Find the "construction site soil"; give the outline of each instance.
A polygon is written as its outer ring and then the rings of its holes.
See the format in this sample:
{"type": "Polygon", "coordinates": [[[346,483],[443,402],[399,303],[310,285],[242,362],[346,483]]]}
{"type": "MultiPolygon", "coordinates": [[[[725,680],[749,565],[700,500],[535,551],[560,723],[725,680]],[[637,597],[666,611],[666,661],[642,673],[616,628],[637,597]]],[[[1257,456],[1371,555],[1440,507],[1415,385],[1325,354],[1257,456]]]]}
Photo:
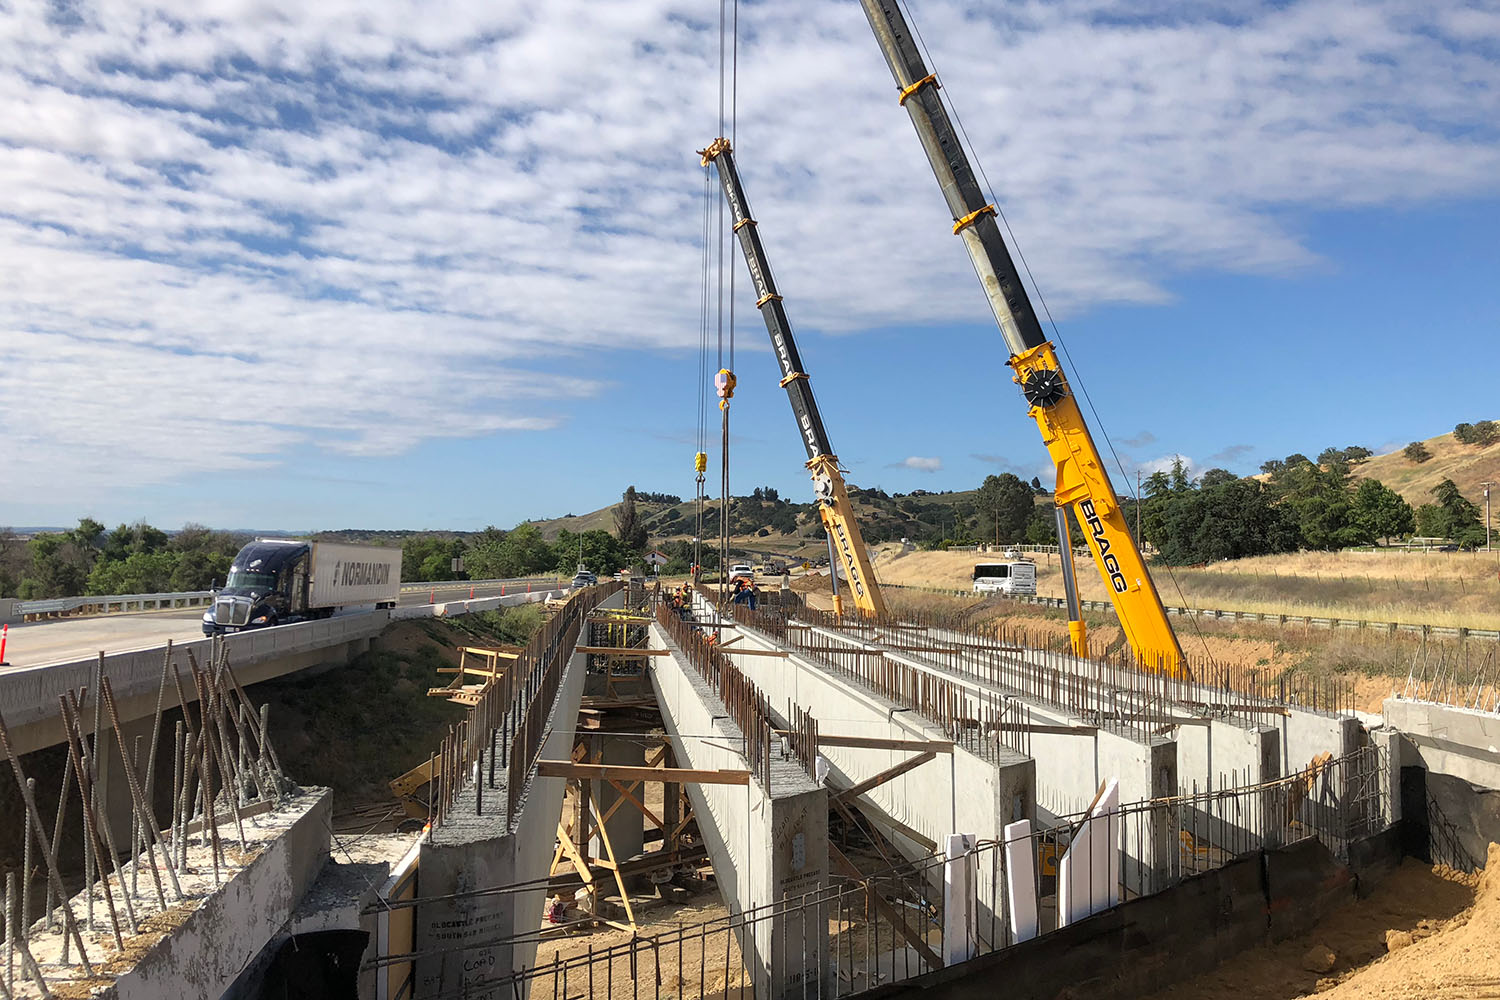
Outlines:
{"type": "Polygon", "coordinates": [[[1248,952],[1199,977],[1152,995],[1145,1000],[1282,1000],[1314,994],[1334,1000],[1474,1000],[1500,997],[1500,845],[1490,844],[1486,868],[1472,876],[1408,859],[1365,899],[1349,903],[1324,919],[1309,934],[1248,952]]]}

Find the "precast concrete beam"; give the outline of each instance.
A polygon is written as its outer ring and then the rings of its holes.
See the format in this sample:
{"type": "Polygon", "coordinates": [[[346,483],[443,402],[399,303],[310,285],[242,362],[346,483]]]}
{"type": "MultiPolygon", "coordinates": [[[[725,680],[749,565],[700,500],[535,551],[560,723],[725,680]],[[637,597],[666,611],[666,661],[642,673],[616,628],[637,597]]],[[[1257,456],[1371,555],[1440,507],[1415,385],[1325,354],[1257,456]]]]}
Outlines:
{"type": "MultiPolygon", "coordinates": [[[[1141,743],[1127,729],[1117,732],[1106,726],[1095,726],[1061,708],[967,676],[940,668],[915,656],[874,645],[888,659],[943,680],[976,698],[1003,697],[1026,707],[1035,730],[1029,735],[1035,804],[1031,813],[1019,818],[1040,818],[1049,822],[1085,811],[1107,779],[1118,779],[1122,804],[1169,797],[1179,793],[1177,741],[1166,733],[1141,743]]],[[[1140,835],[1128,838],[1122,874],[1129,888],[1156,885],[1179,851],[1168,822],[1144,823],[1140,835]]],[[[820,634],[855,647],[872,645],[834,631],[819,629],[820,634]]],[[[994,811],[1001,828],[990,836],[1001,837],[1004,824],[1013,821],[1003,807],[994,811]]],[[[957,787],[967,787],[961,778],[957,787]]]]}
{"type": "MultiPolygon", "coordinates": [[[[795,759],[772,759],[769,790],[755,777],[745,786],[685,783],[723,897],[732,914],[753,918],[737,930],[741,952],[754,985],[754,996],[778,999],[825,995],[829,913],[814,905],[798,906],[790,902],[824,888],[828,875],[828,796],[795,759]]],[[[677,766],[700,770],[744,770],[751,765],[743,755],[744,737],[714,693],[658,624],[650,625],[652,647],[671,649],[673,656],[651,658],[650,675],[677,766]]]]}
{"type": "MultiPolygon", "coordinates": [[[[921,833],[928,843],[916,844],[893,828],[886,828],[909,858],[930,855],[955,832],[976,834],[980,839],[1000,839],[1005,824],[1035,817],[1036,762],[1001,745],[987,758],[953,745],[939,725],[794,651],[783,661],[736,653],[738,648],[780,649],[771,638],[753,629],[740,627],[740,642],[721,651],[765,693],[780,724],[788,724],[784,706],[798,706],[819,716],[826,735],[948,745],[952,753],[942,753],[928,763],[870,789],[860,797],[881,813],[921,833]]],[[[837,746],[825,743],[819,748],[839,786],[850,787],[912,759],[918,750],[837,746]]]]}

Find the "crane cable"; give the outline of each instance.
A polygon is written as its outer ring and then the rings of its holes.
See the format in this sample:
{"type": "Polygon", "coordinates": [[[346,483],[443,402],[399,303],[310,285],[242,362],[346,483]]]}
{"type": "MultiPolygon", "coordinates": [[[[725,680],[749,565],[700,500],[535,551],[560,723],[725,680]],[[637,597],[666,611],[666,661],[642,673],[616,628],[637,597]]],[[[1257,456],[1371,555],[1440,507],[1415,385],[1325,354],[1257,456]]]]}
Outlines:
{"type": "MultiPolygon", "coordinates": [[[[963,124],[951,91],[948,91],[948,104],[956,125],[989,195],[989,202],[995,206],[997,215],[1003,224],[1056,340],[1066,358],[1073,375],[1070,381],[1077,384],[1128,490],[1130,480],[1101,418],[1091,399],[1080,372],[1071,355],[1017,238],[988,178],[976,149],[963,124]]],[[[905,0],[897,0],[927,63],[929,72],[937,75],[937,68],[905,0]]],[[[1205,656],[1211,665],[1216,663],[1201,627],[1194,616],[1188,619],[1203,647],[1205,656]]],[[[1188,603],[1179,581],[1169,564],[1161,563],[1185,607],[1188,603]]],[[[1139,495],[1130,493],[1137,506],[1142,502],[1139,495]]],[[[1071,544],[1071,539],[1060,539],[1059,544],[1071,544]]],[[[1143,540],[1135,539],[1138,547],[1143,540]]]]}
{"type": "MultiPolygon", "coordinates": [[[[730,403],[735,388],[734,363],[734,305],[735,269],[726,261],[730,255],[725,242],[736,239],[731,229],[726,233],[724,200],[719,199],[714,248],[717,256],[718,350],[718,369],[715,378],[721,416],[721,465],[719,539],[719,572],[720,602],[725,598],[729,557],[730,519],[732,497],[730,487],[730,403]],[[729,272],[728,297],[728,362],[725,366],[725,267],[729,272]]],[[[727,85],[729,105],[729,134],[733,140],[737,126],[738,0],[720,0],[718,108],[718,136],[725,136],[725,106],[727,85]],[[726,59],[726,41],[730,47],[726,59]]],[[[710,167],[705,165],[705,178],[710,167]]]]}
{"type": "Polygon", "coordinates": [[[710,246],[711,220],[710,200],[712,196],[709,176],[705,173],[700,237],[702,246],[701,267],[700,315],[695,453],[696,497],[696,520],[693,538],[693,580],[702,564],[702,547],[706,496],[705,489],[708,389],[709,380],[708,347],[711,252],[710,246]]]}

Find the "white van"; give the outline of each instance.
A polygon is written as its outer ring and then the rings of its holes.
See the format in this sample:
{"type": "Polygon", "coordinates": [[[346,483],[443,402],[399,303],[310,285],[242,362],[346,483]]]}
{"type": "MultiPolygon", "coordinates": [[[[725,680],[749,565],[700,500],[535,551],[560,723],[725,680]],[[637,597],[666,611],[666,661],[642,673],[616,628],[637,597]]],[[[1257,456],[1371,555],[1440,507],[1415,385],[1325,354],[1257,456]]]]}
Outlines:
{"type": "Polygon", "coordinates": [[[997,593],[1011,595],[1036,595],[1036,564],[1029,560],[1018,560],[1013,562],[976,564],[973,573],[973,592],[978,593],[997,593]]]}

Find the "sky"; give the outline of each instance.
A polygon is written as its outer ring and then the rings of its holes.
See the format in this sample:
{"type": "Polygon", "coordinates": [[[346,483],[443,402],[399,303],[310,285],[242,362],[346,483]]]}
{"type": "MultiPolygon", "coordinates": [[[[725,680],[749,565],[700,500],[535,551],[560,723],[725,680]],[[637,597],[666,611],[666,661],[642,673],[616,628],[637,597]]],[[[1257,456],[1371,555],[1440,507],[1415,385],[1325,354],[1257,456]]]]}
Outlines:
{"type": "MultiPolygon", "coordinates": [[[[598,509],[628,486],[691,497],[701,375],[732,357],[740,384],[730,411],[732,491],[770,484],[792,499],[812,499],[801,448],[738,251],[709,238],[721,206],[695,154],[719,132],[720,4],[708,0],[305,2],[301,0],[0,0],[0,525],[68,525],[78,518],[227,527],[471,529],[598,509]]],[[[1192,468],[1253,472],[1264,459],[1354,443],[1384,451],[1497,413],[1500,322],[1500,4],[1401,0],[1191,4],[1089,0],[979,4],[910,0],[908,8],[1050,314],[1119,486],[1182,455],[1192,468]]],[[[1052,478],[988,309],[863,13],[853,0],[745,0],[727,102],[739,168],[833,443],[853,484],[896,491],[968,489],[993,472],[1052,478]]],[[[719,412],[710,410],[711,494],[719,493],[719,412]]]]}

